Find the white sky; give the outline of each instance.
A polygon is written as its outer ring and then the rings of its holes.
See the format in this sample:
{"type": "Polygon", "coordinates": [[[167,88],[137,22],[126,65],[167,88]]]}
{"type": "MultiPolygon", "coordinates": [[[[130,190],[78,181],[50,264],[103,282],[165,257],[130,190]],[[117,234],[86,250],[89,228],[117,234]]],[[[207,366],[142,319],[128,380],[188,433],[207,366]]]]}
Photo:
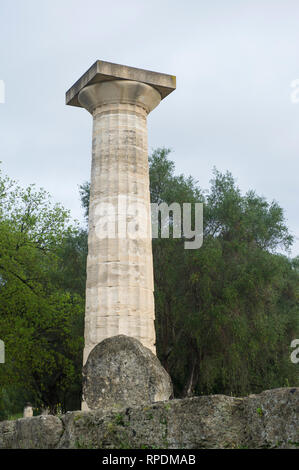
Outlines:
{"type": "MultiPolygon", "coordinates": [[[[45,188],[77,218],[83,220],[77,185],[89,179],[91,155],[91,116],[83,109],[65,106],[65,91],[98,59],[177,75],[177,90],[167,97],[149,117],[149,148],[161,146],[171,147],[177,171],[195,176],[205,189],[209,186],[213,165],[222,171],[230,170],[244,192],[251,188],[271,200],[275,198],[284,209],[292,233],[299,237],[298,203],[299,103],[291,103],[291,82],[299,77],[299,0],[138,0],[104,0],[0,0],[0,78],[6,84],[6,102],[0,105],[0,158],[4,172],[24,185],[34,183],[45,188]]],[[[292,254],[299,255],[299,238],[292,254]]]]}

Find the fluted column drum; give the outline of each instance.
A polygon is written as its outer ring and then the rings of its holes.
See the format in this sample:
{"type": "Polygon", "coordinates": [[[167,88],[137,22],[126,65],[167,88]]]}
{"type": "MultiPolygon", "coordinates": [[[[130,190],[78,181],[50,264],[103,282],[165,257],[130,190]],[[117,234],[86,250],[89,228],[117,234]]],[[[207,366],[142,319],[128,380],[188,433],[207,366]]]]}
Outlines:
{"type": "Polygon", "coordinates": [[[127,80],[114,80],[86,86],[79,94],[78,100],[93,116],[93,132],[89,222],[86,297],[84,364],[92,348],[105,338],[121,334],[134,337],[155,353],[154,299],[150,206],[147,131],[147,114],[160,103],[161,97],[156,89],[146,84],[127,80]]]}

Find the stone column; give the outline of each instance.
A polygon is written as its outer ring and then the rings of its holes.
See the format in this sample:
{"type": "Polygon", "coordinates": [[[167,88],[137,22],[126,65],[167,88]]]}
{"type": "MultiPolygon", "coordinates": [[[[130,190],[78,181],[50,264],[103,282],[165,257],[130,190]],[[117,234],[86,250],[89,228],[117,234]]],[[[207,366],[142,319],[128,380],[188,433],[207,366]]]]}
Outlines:
{"type": "Polygon", "coordinates": [[[23,417],[25,418],[29,418],[33,417],[33,409],[31,404],[29,403],[27,403],[24,408],[23,413],[23,417]]]}
{"type": "Polygon", "coordinates": [[[90,199],[86,297],[84,364],[92,349],[100,342],[106,338],[122,334],[136,338],[145,346],[155,353],[155,343],[152,252],[151,239],[150,207],[147,134],[147,115],[159,104],[161,100],[175,88],[175,78],[168,75],[97,61],[94,65],[67,93],[67,104],[86,108],[93,115],[93,133],[90,199]]]}

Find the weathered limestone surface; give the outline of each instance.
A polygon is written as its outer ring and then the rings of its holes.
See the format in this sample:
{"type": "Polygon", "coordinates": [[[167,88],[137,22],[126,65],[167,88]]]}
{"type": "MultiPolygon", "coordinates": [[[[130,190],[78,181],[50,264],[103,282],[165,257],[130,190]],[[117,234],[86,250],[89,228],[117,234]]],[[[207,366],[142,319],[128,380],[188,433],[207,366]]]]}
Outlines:
{"type": "Polygon", "coordinates": [[[215,395],[163,402],[115,411],[82,411],[70,412],[60,418],[51,416],[37,417],[4,422],[0,422],[0,448],[152,448],[277,448],[298,448],[299,444],[298,418],[299,414],[299,388],[284,388],[265,391],[260,394],[242,398],[237,398],[220,395],[215,395]]]}
{"type": "Polygon", "coordinates": [[[8,421],[0,422],[0,449],[4,448],[19,449],[33,448],[34,449],[53,449],[58,445],[63,433],[64,428],[61,420],[55,416],[50,415],[46,416],[40,416],[28,418],[22,418],[15,421],[8,421]]]}
{"type": "Polygon", "coordinates": [[[249,447],[271,447],[275,445],[279,447],[299,447],[299,388],[283,388],[264,392],[258,395],[250,395],[244,402],[247,420],[247,425],[245,429],[245,439],[249,447]],[[256,419],[257,415],[261,419],[256,419]]]}
{"type": "Polygon", "coordinates": [[[134,337],[155,353],[153,275],[150,218],[150,205],[146,122],[147,106],[153,106],[161,100],[157,91],[147,85],[126,81],[112,81],[88,86],[80,92],[79,99],[93,114],[93,144],[90,199],[86,295],[84,364],[92,349],[105,338],[121,334],[134,337]],[[146,229],[141,232],[132,227],[131,237],[127,232],[130,219],[141,228],[146,229]],[[129,101],[137,103],[142,97],[145,107],[129,103],[118,103],[122,95],[129,101]]]}
{"type": "Polygon", "coordinates": [[[83,398],[90,410],[106,410],[119,409],[168,400],[173,392],[170,376],[162,366],[156,355],[134,338],[123,335],[118,335],[104,340],[92,350],[83,369],[83,398]]]}
{"type": "Polygon", "coordinates": [[[172,75],[156,72],[128,66],[97,60],[70,89],[66,92],[66,104],[74,106],[81,106],[78,100],[78,94],[83,88],[91,84],[114,80],[130,80],[140,82],[154,87],[160,94],[163,99],[176,88],[176,77],[172,75]]]}
{"type": "Polygon", "coordinates": [[[147,116],[160,102],[165,97],[175,89],[175,77],[169,75],[101,61],[97,61],[67,92],[66,101],[67,105],[84,107],[93,115],[92,161],[89,216],[89,228],[86,293],[84,365],[91,350],[104,339],[115,335],[122,334],[136,338],[155,353],[153,277],[148,158],[147,131],[147,116]]]}

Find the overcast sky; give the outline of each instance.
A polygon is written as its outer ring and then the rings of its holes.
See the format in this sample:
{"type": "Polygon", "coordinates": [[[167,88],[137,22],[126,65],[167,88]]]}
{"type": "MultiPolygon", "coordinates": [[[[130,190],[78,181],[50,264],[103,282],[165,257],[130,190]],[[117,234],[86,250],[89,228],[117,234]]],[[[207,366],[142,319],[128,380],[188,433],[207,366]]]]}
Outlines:
{"type": "Polygon", "coordinates": [[[24,185],[34,183],[45,188],[77,218],[83,220],[77,186],[90,178],[92,117],[83,109],[65,106],[65,91],[98,59],[177,75],[177,89],[152,112],[148,120],[150,149],[161,146],[172,147],[177,173],[193,174],[204,188],[208,188],[214,165],[221,171],[230,170],[243,191],[254,189],[269,200],[276,199],[284,209],[290,230],[298,238],[291,255],[299,255],[298,181],[299,163],[299,104],[291,101],[291,82],[299,77],[299,0],[138,0],[113,0],[0,0],[0,80],[4,80],[6,88],[5,104],[0,104],[0,158],[4,172],[24,185]]]}

